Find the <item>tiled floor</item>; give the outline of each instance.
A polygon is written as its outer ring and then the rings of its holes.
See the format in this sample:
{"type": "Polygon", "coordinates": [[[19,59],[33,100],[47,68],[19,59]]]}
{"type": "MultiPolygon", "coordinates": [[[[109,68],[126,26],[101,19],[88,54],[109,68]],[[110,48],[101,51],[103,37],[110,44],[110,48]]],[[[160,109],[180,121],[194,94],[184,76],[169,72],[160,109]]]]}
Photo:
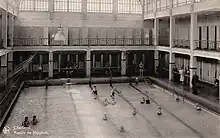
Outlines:
{"type": "Polygon", "coordinates": [[[138,86],[136,86],[144,91],[147,89],[150,93],[150,97],[157,101],[161,105],[163,116],[157,116],[157,106],[154,102],[149,105],[139,103],[142,96],[140,93],[127,84],[116,84],[114,85],[117,89],[122,91],[124,99],[116,95],[116,105],[112,105],[104,106],[102,102],[106,97],[110,102],[111,100],[110,96],[111,88],[106,84],[101,84],[97,86],[99,96],[99,100],[95,100],[88,85],[74,85],[69,88],[65,88],[61,86],[55,86],[49,87],[48,92],[45,91],[44,87],[35,87],[24,89],[19,98],[5,126],[10,126],[10,133],[6,134],[1,133],[0,137],[5,138],[30,138],[34,137],[43,138],[117,138],[186,138],[219,138],[220,136],[219,117],[203,110],[201,112],[197,112],[192,105],[186,102],[182,102],[176,103],[175,99],[172,95],[168,94],[161,89],[156,87],[149,87],[143,83],[138,86]],[[31,116],[36,115],[39,120],[38,126],[30,127],[27,131],[27,129],[16,130],[15,126],[21,126],[21,123],[25,116],[31,116]],[[138,112],[136,116],[132,116],[133,108],[134,106],[138,112]],[[103,120],[104,113],[107,113],[108,121],[103,120]],[[120,126],[124,126],[125,132],[120,132],[120,126]],[[27,134],[29,130],[33,134],[27,134]],[[23,132],[22,134],[18,134],[18,132],[23,132]]]}

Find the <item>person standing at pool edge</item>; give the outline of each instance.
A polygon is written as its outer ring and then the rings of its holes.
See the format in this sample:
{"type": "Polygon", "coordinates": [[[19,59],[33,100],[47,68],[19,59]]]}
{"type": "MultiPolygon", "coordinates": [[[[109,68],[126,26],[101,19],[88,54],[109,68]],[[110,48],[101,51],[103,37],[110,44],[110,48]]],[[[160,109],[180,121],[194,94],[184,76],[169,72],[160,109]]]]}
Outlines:
{"type": "Polygon", "coordinates": [[[140,62],[139,67],[140,73],[140,77],[143,77],[143,72],[144,68],[143,70],[144,66],[142,62],[140,62]]]}
{"type": "Polygon", "coordinates": [[[197,95],[198,93],[197,94],[197,89],[198,77],[196,73],[193,75],[192,82],[191,81],[192,84],[193,94],[197,95]]]}

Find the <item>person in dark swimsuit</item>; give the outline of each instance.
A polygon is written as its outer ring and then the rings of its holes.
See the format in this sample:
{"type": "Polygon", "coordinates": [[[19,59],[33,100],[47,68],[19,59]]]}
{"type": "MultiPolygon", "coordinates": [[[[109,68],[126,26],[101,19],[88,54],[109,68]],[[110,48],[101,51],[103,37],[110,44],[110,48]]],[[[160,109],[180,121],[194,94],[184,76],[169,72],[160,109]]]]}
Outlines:
{"type": "Polygon", "coordinates": [[[95,94],[95,99],[96,99],[98,95],[96,86],[94,86],[93,91],[94,96],[95,94]]]}
{"type": "Polygon", "coordinates": [[[145,103],[145,97],[142,97],[142,101],[141,99],[140,103],[143,104],[145,103]]]}
{"type": "Polygon", "coordinates": [[[31,121],[32,125],[36,125],[38,123],[38,119],[37,121],[35,114],[33,117],[33,120],[31,121]]]}
{"type": "Polygon", "coordinates": [[[146,98],[146,104],[150,104],[150,99],[148,95],[146,98]]]}
{"type": "Polygon", "coordinates": [[[112,89],[112,91],[110,97],[114,98],[115,96],[115,89],[112,89]]]}
{"type": "Polygon", "coordinates": [[[25,127],[29,127],[30,123],[27,116],[26,116],[24,121],[22,122],[22,126],[25,127]]]}

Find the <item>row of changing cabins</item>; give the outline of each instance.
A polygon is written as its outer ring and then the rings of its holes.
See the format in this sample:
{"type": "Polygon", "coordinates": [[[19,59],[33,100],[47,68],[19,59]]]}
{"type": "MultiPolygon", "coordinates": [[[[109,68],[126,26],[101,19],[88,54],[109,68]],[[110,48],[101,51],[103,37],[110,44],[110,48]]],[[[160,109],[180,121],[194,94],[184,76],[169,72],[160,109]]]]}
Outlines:
{"type": "MultiPolygon", "coordinates": [[[[85,75],[86,69],[86,52],[76,53],[70,53],[66,52],[64,53],[54,53],[53,65],[54,67],[54,73],[64,71],[68,68],[77,68],[77,70],[82,72],[81,75],[85,75]]],[[[118,50],[113,52],[95,52],[91,54],[91,72],[95,77],[94,72],[99,72],[105,67],[109,65],[113,68],[113,76],[116,75],[116,76],[120,75],[121,69],[121,54],[118,50]]],[[[129,51],[127,58],[127,74],[133,72],[137,73],[130,75],[139,75],[139,71],[138,66],[141,61],[143,62],[145,70],[145,75],[151,74],[155,72],[154,59],[154,51],[129,51]]],[[[209,83],[214,84],[214,77],[220,75],[219,65],[218,60],[203,58],[197,57],[197,74],[200,80],[209,83]]],[[[49,58],[48,53],[44,52],[45,53],[38,54],[34,59],[31,65],[27,70],[27,72],[37,72],[40,62],[43,68],[43,71],[47,77],[48,71],[48,62],[49,58]]],[[[189,69],[190,60],[190,56],[179,54],[175,54],[175,64],[178,69],[182,67],[189,69]]],[[[168,75],[169,63],[169,53],[163,52],[159,52],[159,63],[160,67],[166,70],[168,75]]],[[[14,60],[15,66],[17,65],[29,57],[34,52],[14,52],[14,60]]],[[[166,74],[165,77],[169,77],[166,74]]]]}

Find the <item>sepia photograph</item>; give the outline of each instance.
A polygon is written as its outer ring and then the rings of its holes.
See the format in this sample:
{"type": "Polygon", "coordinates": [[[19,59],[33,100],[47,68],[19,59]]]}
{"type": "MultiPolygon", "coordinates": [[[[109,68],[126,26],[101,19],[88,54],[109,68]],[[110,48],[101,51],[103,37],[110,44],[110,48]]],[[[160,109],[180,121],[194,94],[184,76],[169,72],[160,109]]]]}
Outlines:
{"type": "Polygon", "coordinates": [[[220,138],[220,87],[219,83],[220,77],[220,0],[0,0],[0,138],[220,138]]]}

